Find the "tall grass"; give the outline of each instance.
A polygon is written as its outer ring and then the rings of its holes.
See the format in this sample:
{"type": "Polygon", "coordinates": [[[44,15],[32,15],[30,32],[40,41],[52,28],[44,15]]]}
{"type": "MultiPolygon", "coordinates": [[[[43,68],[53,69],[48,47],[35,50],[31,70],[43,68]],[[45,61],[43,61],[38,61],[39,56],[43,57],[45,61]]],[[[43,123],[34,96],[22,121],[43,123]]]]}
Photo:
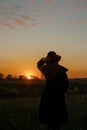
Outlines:
{"type": "MultiPolygon", "coordinates": [[[[35,86],[37,87],[33,86],[19,86],[1,87],[0,90],[1,90],[0,92],[1,96],[0,101],[0,130],[46,130],[46,125],[41,125],[38,119],[38,112],[39,108],[40,96],[43,90],[44,89],[37,85],[35,86]],[[16,91],[13,91],[14,90],[16,91]]],[[[66,104],[69,117],[69,123],[62,126],[61,129],[62,130],[87,130],[87,95],[76,93],[78,92],[74,93],[68,92],[70,93],[67,93],[65,97],[66,97],[66,104]]]]}
{"type": "Polygon", "coordinates": [[[28,130],[26,129],[33,130],[38,129],[39,126],[37,126],[38,124],[38,101],[39,103],[38,99],[26,98],[18,98],[14,99],[8,99],[0,100],[0,130],[12,130],[16,129],[21,130],[28,130]]]}

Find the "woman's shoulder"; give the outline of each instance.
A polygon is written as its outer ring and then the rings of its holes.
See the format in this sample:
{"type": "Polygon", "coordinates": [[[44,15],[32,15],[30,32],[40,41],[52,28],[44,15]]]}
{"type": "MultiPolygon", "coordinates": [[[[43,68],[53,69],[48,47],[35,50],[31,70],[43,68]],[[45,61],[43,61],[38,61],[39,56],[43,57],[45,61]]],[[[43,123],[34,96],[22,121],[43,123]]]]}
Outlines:
{"type": "Polygon", "coordinates": [[[61,65],[59,65],[59,70],[63,72],[67,72],[69,70],[67,68],[61,65]]]}

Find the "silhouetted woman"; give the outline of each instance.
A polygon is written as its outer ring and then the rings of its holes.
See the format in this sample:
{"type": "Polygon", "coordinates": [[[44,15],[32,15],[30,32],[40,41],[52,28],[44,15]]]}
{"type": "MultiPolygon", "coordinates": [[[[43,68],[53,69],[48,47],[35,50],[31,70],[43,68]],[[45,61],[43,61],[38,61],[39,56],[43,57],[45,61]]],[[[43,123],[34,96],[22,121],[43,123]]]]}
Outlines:
{"type": "Polygon", "coordinates": [[[58,64],[60,63],[57,63],[61,60],[61,56],[57,55],[54,51],[50,51],[45,58],[40,59],[37,64],[37,66],[41,72],[42,72],[46,79],[46,85],[41,97],[39,113],[39,117],[40,123],[47,124],[47,126],[48,130],[59,130],[61,125],[68,122],[68,117],[66,108],[65,103],[65,99],[64,95],[68,87],[68,83],[69,84],[66,72],[69,71],[66,68],[58,64]]]}

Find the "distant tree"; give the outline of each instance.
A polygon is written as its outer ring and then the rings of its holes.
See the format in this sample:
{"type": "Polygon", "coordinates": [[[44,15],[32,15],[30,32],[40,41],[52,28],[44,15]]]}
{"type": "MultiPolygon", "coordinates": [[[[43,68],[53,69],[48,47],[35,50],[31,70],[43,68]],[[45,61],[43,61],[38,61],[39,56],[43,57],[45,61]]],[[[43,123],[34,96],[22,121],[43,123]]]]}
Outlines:
{"type": "Polygon", "coordinates": [[[6,78],[6,79],[11,80],[12,79],[12,75],[10,74],[8,74],[6,78]]]}
{"type": "Polygon", "coordinates": [[[39,78],[38,77],[34,75],[30,75],[31,78],[29,79],[34,80],[39,80],[39,78]]]}
{"type": "Polygon", "coordinates": [[[23,75],[19,75],[19,78],[17,79],[22,80],[24,79],[24,76],[23,75]]]}
{"type": "Polygon", "coordinates": [[[4,79],[4,74],[2,73],[0,73],[0,80],[4,79]]]}

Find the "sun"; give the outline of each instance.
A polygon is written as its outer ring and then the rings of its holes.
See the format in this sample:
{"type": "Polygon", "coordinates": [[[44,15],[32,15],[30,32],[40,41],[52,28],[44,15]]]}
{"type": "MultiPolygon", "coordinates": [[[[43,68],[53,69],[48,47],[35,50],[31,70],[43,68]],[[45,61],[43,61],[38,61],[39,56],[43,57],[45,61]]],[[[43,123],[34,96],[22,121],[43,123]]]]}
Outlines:
{"type": "Polygon", "coordinates": [[[28,79],[30,79],[28,80],[32,79],[32,76],[28,75],[27,78],[28,79]]]}
{"type": "Polygon", "coordinates": [[[34,80],[35,78],[34,72],[25,72],[24,76],[25,74],[25,79],[30,80],[34,80]]]}
{"type": "Polygon", "coordinates": [[[32,78],[32,74],[30,73],[26,73],[25,75],[26,79],[31,80],[32,78]]]}

